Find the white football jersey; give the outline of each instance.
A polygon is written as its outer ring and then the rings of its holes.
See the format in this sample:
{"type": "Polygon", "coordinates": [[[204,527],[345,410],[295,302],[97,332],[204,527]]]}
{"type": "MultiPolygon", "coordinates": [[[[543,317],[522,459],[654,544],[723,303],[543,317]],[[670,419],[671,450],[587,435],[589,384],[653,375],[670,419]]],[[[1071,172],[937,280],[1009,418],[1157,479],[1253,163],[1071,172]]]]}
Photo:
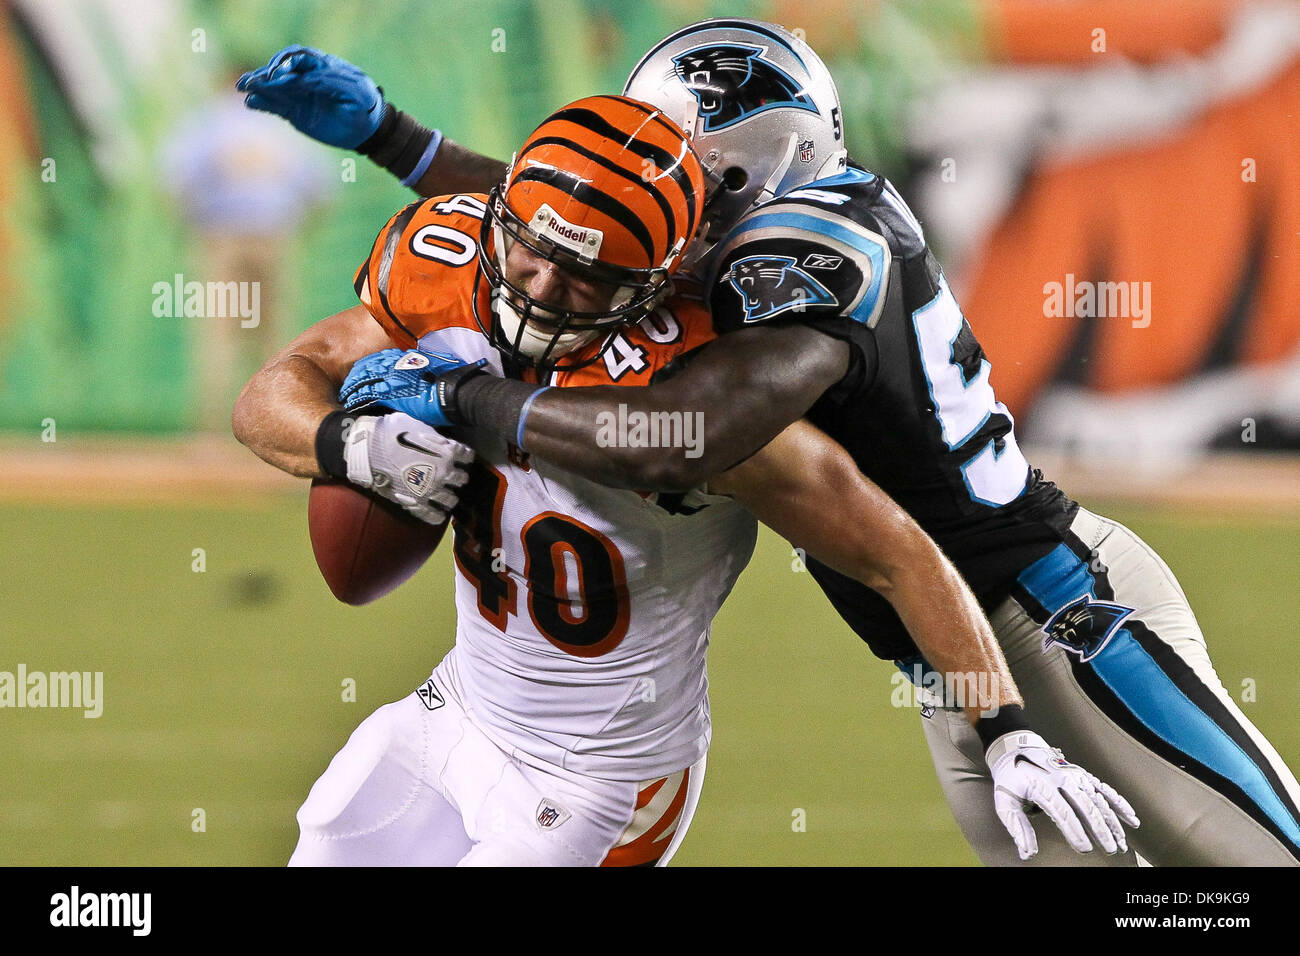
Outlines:
{"type": "MultiPolygon", "coordinates": [[[[519,452],[497,437],[482,435],[470,439],[478,456],[455,517],[457,641],[446,663],[454,666],[468,713],[507,753],[607,779],[642,781],[671,774],[695,763],[706,752],[710,733],[705,662],[710,623],[753,551],[757,524],[748,512],[730,499],[700,494],[648,495],[601,486],[519,452]]],[[[473,319],[475,297],[481,316],[489,310],[486,283],[475,283],[476,263],[468,254],[478,233],[484,197],[464,196],[413,203],[390,220],[357,274],[356,286],[363,302],[396,343],[486,360],[488,370],[502,375],[500,358],[473,319]],[[442,236],[448,248],[428,243],[428,235],[442,236]]],[[[563,387],[591,385],[644,386],[670,363],[715,338],[711,317],[698,302],[678,296],[638,325],[621,331],[603,357],[585,368],[554,375],[551,384],[563,387]]],[[[676,421],[654,422],[653,435],[638,421],[612,421],[603,440],[639,442],[675,456],[703,438],[697,416],[678,415],[676,421]]]]}
{"type": "MultiPolygon", "coordinates": [[[[454,523],[458,622],[454,664],[469,713],[508,752],[611,780],[644,780],[673,773],[696,762],[707,750],[710,734],[705,658],[711,621],[752,555],[757,523],[747,510],[729,498],[703,494],[646,494],[600,485],[525,454],[495,435],[479,434],[472,439],[477,456],[454,523]]],[[[478,330],[450,329],[423,336],[420,346],[497,360],[478,330]]],[[[645,352],[644,380],[682,350],[653,341],[640,327],[622,333],[627,346],[645,352]]],[[[556,375],[556,385],[610,384],[612,363],[556,375]]],[[[629,436],[638,423],[610,421],[611,437],[629,436]]],[[[691,311],[679,307],[659,319],[671,323],[691,311]]],[[[684,454],[684,448],[664,448],[662,454],[684,454]]]]}
{"type": "Polygon", "coordinates": [[[505,747],[572,770],[614,780],[643,780],[675,772],[699,759],[707,750],[710,732],[705,659],[711,621],[752,553],[757,528],[750,514],[731,500],[692,493],[680,498],[680,511],[672,514],[651,496],[599,486],[535,458],[514,464],[504,443],[475,443],[480,457],[473,470],[472,519],[456,523],[457,672],[470,713],[505,747]]]}

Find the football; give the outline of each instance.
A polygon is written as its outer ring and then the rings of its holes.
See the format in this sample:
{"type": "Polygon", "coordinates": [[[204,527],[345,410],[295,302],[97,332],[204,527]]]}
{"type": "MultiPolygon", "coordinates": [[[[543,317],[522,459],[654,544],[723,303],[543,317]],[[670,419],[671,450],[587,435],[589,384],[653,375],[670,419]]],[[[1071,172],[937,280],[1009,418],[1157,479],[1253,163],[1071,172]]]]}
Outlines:
{"type": "Polygon", "coordinates": [[[431,556],[445,533],[448,522],[435,526],[418,519],[393,502],[370,494],[346,482],[315,480],[311,486],[308,511],[309,532],[316,563],[330,590],[339,601],[351,605],[363,605],[382,597],[409,579],[431,556]]]}

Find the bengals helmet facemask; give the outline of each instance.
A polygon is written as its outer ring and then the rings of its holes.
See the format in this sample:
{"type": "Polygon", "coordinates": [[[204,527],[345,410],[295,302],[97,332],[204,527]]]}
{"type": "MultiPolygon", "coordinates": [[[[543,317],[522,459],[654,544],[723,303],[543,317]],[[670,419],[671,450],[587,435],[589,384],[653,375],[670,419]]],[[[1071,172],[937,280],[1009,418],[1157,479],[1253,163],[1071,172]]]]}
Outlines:
{"type": "Polygon", "coordinates": [[[644,318],[670,289],[669,279],[699,227],[704,195],[703,171],[684,133],[656,108],[625,97],[595,96],[576,101],[553,114],[531,135],[513,159],[504,183],[490,191],[479,243],[480,277],[490,286],[490,316],[480,316],[478,288],[473,296],[475,320],[497,349],[514,365],[534,368],[540,374],[582,367],[598,359],[618,329],[644,318]],[[596,311],[576,311],[539,300],[507,278],[507,261],[516,243],[610,296],[609,307],[596,311]],[[604,337],[600,348],[586,348],[604,337]],[[581,350],[581,358],[565,358],[581,350]]]}

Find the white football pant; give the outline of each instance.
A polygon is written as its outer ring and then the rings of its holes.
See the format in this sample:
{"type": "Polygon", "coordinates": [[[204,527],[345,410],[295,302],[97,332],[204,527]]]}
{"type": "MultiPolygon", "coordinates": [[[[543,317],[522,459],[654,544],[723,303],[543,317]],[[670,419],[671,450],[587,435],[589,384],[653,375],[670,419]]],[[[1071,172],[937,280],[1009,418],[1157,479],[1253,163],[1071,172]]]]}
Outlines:
{"type": "Polygon", "coordinates": [[[456,683],[454,648],[418,692],[378,709],[359,726],[313,787],[297,815],[301,837],[289,862],[290,866],[607,866],[666,865],[689,828],[702,786],[706,760],[666,777],[641,783],[592,779],[503,750],[482,731],[463,708],[456,683]]]}
{"type": "MultiPolygon", "coordinates": [[[[960,709],[939,709],[921,723],[946,797],[966,838],[984,863],[994,865],[1135,865],[1134,851],[1152,865],[1295,865],[1300,862],[1300,786],[1277,752],[1244,715],[1222,685],[1210,661],[1201,631],[1178,583],[1165,563],[1128,528],[1080,509],[1065,543],[1021,573],[1014,594],[989,616],[1024,700],[1029,723],[1053,746],[1115,788],[1134,805],[1142,826],[1128,832],[1129,853],[1108,857],[1100,850],[1077,855],[1045,815],[1032,816],[1041,850],[1024,864],[995,813],[992,782],[979,739],[960,709]],[[1088,615],[1066,619],[1069,609],[1086,595],[1088,615]],[[1047,644],[1050,630],[1061,639],[1047,644]]],[[[1220,640],[1248,639],[1249,634],[1228,635],[1220,640]]]]}

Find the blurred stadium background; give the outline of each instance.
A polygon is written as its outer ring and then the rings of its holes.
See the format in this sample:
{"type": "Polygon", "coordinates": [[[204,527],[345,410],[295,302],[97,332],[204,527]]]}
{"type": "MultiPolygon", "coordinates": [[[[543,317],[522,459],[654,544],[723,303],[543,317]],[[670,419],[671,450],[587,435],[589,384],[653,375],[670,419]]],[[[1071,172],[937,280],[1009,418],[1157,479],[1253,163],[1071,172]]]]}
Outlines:
{"type": "MultiPolygon", "coordinates": [[[[351,275],[381,225],[410,195],[369,161],[305,142],[279,121],[242,112],[232,80],[292,41],[344,55],[376,76],[390,100],[478,150],[504,157],[547,112],[583,94],[616,91],[641,52],[670,30],[707,15],[757,16],[803,30],[838,79],[852,156],[893,179],[915,206],[993,363],[997,393],[1015,412],[1030,459],[1087,505],[1131,525],[1173,566],[1198,614],[1224,684],[1294,768],[1300,764],[1297,574],[1300,556],[1300,119],[1300,5],[1222,0],[935,0],[926,3],[487,0],[473,3],[289,0],[7,0],[0,8],[0,399],[1,671],[103,671],[105,704],[97,720],[73,710],[0,710],[0,864],[283,864],[297,836],[292,814],[317,776],[364,715],[416,687],[449,646],[454,624],[446,551],[398,593],[364,610],[337,606],[314,570],[305,527],[306,488],[262,465],[229,436],[228,415],[237,388],[268,354],[309,323],[352,304],[351,275]],[[161,299],[176,279],[259,282],[260,321],[190,315],[161,299]],[[1137,283],[1129,313],[1101,315],[1083,305],[1050,315],[1048,283],[1137,283]]],[[[784,542],[769,533],[716,624],[710,664],[715,732],[703,802],[678,861],[684,864],[972,864],[933,777],[914,710],[890,706],[892,667],[872,659],[825,603],[784,542]]]]}

